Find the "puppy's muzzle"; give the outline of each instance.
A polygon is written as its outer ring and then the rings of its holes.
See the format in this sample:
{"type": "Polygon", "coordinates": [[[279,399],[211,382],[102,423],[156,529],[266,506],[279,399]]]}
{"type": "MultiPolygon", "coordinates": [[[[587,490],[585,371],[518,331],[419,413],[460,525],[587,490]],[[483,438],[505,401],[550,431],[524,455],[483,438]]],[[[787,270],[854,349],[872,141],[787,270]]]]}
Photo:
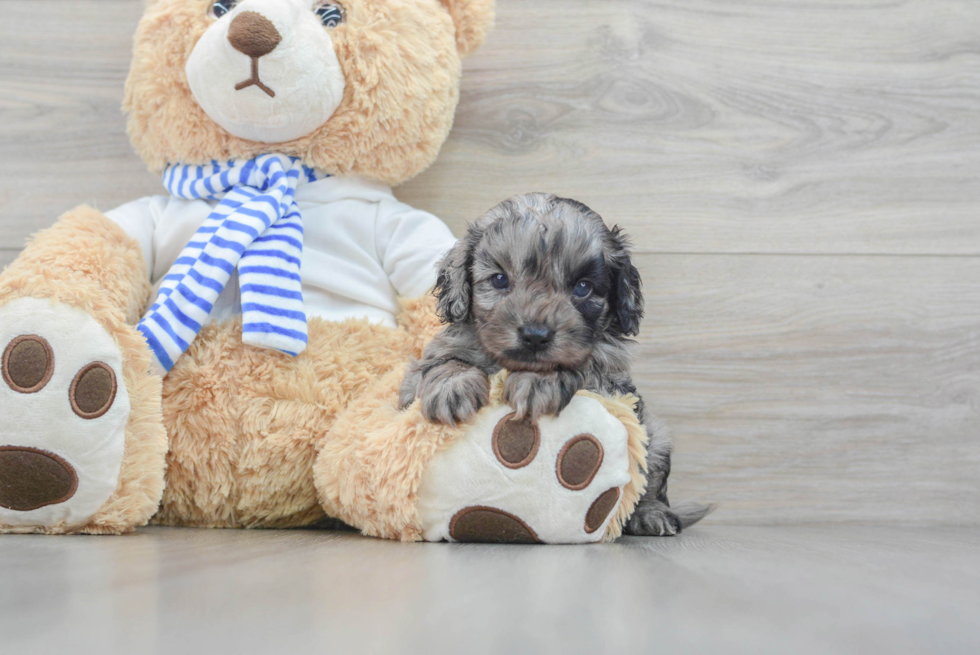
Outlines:
{"type": "Polygon", "coordinates": [[[552,341],[554,336],[554,331],[546,325],[540,324],[528,324],[519,328],[518,332],[520,337],[521,345],[525,350],[534,353],[542,351],[548,348],[552,341]]]}

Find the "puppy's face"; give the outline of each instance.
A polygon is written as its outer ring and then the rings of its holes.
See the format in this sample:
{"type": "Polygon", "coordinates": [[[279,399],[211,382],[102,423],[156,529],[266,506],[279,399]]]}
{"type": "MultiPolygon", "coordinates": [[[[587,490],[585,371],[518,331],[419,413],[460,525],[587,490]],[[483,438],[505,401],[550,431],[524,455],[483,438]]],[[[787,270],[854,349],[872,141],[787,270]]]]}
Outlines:
{"type": "Polygon", "coordinates": [[[478,221],[443,262],[439,284],[440,306],[447,320],[468,320],[474,324],[482,347],[503,367],[510,370],[537,371],[578,368],[588,363],[598,339],[635,334],[642,311],[638,275],[630,260],[624,236],[605,227],[600,217],[580,203],[543,194],[529,194],[507,200],[478,221]]]}

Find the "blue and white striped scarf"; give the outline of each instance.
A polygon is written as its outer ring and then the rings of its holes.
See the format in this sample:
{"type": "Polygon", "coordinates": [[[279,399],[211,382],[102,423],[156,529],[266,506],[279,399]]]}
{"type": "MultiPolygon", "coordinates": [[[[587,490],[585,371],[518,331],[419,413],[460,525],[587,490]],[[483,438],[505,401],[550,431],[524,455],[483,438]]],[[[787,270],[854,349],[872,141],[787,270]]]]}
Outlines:
{"type": "Polygon", "coordinates": [[[177,198],[220,201],[184,249],[164,279],[154,303],[138,326],[163,370],[169,371],[206,323],[216,301],[237,267],[241,294],[244,343],[297,355],[306,348],[308,338],[300,275],[304,233],[301,215],[294,198],[297,183],[325,178],[293,158],[280,155],[264,155],[248,161],[215,162],[209,166],[170,165],[164,173],[164,185],[177,198]]]}

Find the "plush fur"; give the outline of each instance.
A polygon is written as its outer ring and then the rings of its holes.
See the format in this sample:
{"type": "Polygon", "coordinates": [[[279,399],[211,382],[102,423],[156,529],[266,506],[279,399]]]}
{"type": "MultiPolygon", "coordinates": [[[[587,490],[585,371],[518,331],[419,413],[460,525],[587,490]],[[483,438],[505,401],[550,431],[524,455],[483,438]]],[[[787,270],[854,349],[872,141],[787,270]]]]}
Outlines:
{"type": "MultiPolygon", "coordinates": [[[[349,0],[344,2],[346,21],[333,30],[332,39],[347,82],[344,97],[337,111],[322,127],[301,138],[275,146],[275,151],[302,158],[306,164],[335,175],[359,175],[395,186],[419,173],[434,161],[451,128],[457,103],[461,68],[460,55],[472,52],[482,41],[493,23],[493,0],[349,0]]],[[[201,164],[217,160],[252,157],[269,151],[269,145],[240,139],[225,132],[206,115],[191,94],[184,66],[199,38],[209,26],[209,0],[153,0],[140,24],[134,40],[134,54],[123,103],[129,115],[128,130],[133,146],[152,171],[159,172],[170,162],[201,164]]]]}
{"type": "MultiPolygon", "coordinates": [[[[312,320],[309,326],[309,344],[305,352],[295,358],[275,352],[241,346],[241,322],[208,326],[165,379],[163,395],[164,419],[171,438],[167,487],[156,523],[218,527],[292,527],[309,525],[324,516],[311,473],[318,449],[327,440],[338,415],[356,398],[360,407],[382,378],[418,351],[417,335],[403,328],[396,330],[353,320],[336,323],[312,320]]],[[[343,472],[321,464],[320,485],[336,487],[343,472]]],[[[405,318],[415,323],[434,313],[431,305],[418,304],[405,318]]],[[[364,430],[340,434],[344,438],[360,437],[364,430]]],[[[340,511],[333,516],[346,518],[340,511]]]]}
{"type": "Polygon", "coordinates": [[[358,527],[367,535],[411,541],[421,540],[421,530],[417,514],[417,495],[424,469],[439,447],[449,444],[461,431],[429,423],[419,411],[400,412],[395,401],[403,372],[401,365],[370,386],[356,405],[337,421],[324,440],[314,473],[315,483],[320,492],[323,505],[331,515],[358,527]]]}

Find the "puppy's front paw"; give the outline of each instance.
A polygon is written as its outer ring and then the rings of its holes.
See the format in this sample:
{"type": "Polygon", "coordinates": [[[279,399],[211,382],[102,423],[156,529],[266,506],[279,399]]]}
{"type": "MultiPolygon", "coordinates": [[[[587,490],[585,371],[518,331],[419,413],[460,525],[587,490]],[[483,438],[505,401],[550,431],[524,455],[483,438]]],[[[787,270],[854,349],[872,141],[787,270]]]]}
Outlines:
{"type": "Polygon", "coordinates": [[[424,375],[419,386],[419,396],[423,414],[430,422],[454,425],[467,420],[489,401],[489,383],[487,375],[481,370],[457,361],[450,361],[435,368],[424,375]]]}
{"type": "Polygon", "coordinates": [[[657,502],[653,503],[639,503],[625,526],[625,533],[638,536],[673,536],[681,532],[682,526],[679,518],[663,503],[657,502]]]}
{"type": "Polygon", "coordinates": [[[567,406],[581,386],[581,376],[572,371],[557,371],[548,373],[528,372],[513,372],[507,378],[504,389],[504,399],[514,410],[516,419],[528,417],[535,419],[543,415],[552,414],[556,415],[567,406]]]}

